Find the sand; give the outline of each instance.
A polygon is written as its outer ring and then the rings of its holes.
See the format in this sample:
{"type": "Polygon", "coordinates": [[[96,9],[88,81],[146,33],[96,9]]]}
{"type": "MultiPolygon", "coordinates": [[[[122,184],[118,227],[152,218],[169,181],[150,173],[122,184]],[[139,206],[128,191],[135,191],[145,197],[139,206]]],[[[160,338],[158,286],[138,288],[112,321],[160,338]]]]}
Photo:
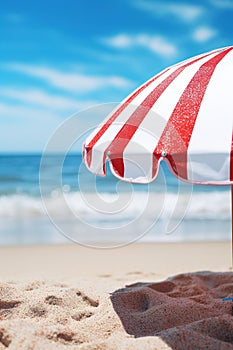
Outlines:
{"type": "Polygon", "coordinates": [[[30,350],[71,349],[173,349],[182,350],[233,349],[233,313],[231,301],[221,301],[225,297],[233,297],[233,272],[229,269],[230,261],[230,243],[134,244],[122,248],[104,250],[98,249],[90,249],[76,245],[9,247],[0,247],[0,349],[30,350]]]}

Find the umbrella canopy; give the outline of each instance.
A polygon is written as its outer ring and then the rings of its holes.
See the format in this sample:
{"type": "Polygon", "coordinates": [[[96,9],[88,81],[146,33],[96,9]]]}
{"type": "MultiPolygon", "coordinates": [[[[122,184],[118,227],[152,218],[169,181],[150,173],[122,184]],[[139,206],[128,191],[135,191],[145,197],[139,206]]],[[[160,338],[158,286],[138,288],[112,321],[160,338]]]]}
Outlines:
{"type": "MultiPolygon", "coordinates": [[[[113,174],[126,181],[148,183],[155,179],[158,173],[160,161],[165,160],[173,174],[180,179],[187,182],[206,185],[233,185],[233,142],[232,134],[233,126],[233,46],[230,46],[199,55],[170,67],[155,76],[145,83],[124,100],[86,140],[83,149],[84,160],[89,170],[96,174],[104,176],[106,172],[106,160],[109,160],[113,174]]],[[[233,186],[232,187],[232,263],[233,267],[233,186]]]]}
{"type": "Polygon", "coordinates": [[[165,160],[175,176],[185,181],[200,184],[226,185],[233,184],[233,154],[232,139],[233,117],[233,46],[215,50],[192,58],[177,64],[166,69],[152,78],[127,97],[85,141],[83,151],[84,160],[90,171],[103,176],[106,172],[106,160],[110,161],[112,172],[121,179],[134,182],[148,183],[155,179],[158,172],[160,160],[165,160]]]}

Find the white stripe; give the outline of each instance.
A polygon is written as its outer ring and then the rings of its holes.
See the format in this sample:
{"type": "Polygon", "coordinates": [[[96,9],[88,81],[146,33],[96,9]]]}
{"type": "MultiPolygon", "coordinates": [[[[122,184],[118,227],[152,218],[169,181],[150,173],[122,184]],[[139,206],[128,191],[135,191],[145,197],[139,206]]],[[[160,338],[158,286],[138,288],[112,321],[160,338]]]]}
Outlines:
{"type": "Polygon", "coordinates": [[[192,181],[203,182],[210,181],[214,182],[223,181],[229,181],[230,171],[230,158],[232,136],[233,90],[233,53],[231,50],[217,66],[210,81],[203,99],[191,138],[188,150],[188,178],[192,181]]]}
{"type": "MultiPolygon", "coordinates": [[[[210,59],[210,55],[186,67],[173,81],[162,94],[156,102],[151,109],[151,111],[156,113],[161,116],[167,121],[168,121],[183,92],[195,74],[202,65],[210,59]]],[[[150,123],[155,126],[151,131],[153,134],[156,126],[155,123],[150,123]]],[[[212,57],[216,56],[216,53],[211,56],[212,57]]]]}
{"type": "Polygon", "coordinates": [[[145,174],[149,179],[152,175],[152,156],[153,152],[156,147],[164,129],[180,97],[194,75],[197,72],[201,65],[211,58],[208,56],[199,61],[198,61],[187,67],[182,71],[166,89],[155,103],[148,113],[131,139],[124,151],[124,160],[125,177],[133,177],[132,172],[133,169],[130,161],[131,159],[135,161],[134,153],[136,148],[138,148],[141,144],[141,151],[136,151],[142,154],[144,149],[144,157],[138,157],[138,170],[136,173],[139,177],[139,169],[144,169],[145,174]],[[146,156],[147,152],[149,152],[150,156],[146,156]]]}
{"type": "MultiPolygon", "coordinates": [[[[144,100],[150,93],[157,86],[169,75],[171,71],[170,70],[162,75],[162,76],[157,79],[144,89],[141,93],[136,96],[131,103],[127,105],[125,109],[121,112],[114,122],[113,122],[99,139],[94,146],[92,150],[92,159],[90,167],[90,170],[100,175],[103,175],[103,163],[105,160],[103,159],[104,153],[106,149],[111,143],[126,122],[133,113],[141,104],[144,100]]],[[[91,135],[86,141],[86,144],[90,143],[92,139],[100,129],[102,127],[98,127],[91,135]]],[[[112,116],[114,112],[112,112],[105,120],[107,121],[112,116]]]]}

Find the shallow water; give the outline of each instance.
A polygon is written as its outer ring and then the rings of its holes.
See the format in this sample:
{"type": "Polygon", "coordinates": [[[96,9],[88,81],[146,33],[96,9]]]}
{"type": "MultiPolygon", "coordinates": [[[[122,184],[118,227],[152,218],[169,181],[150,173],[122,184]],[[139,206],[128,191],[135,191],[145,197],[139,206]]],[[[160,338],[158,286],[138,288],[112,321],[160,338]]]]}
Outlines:
{"type": "Polygon", "coordinates": [[[126,244],[132,241],[186,241],[203,240],[207,241],[230,240],[230,191],[228,186],[217,187],[213,186],[194,186],[180,182],[170,174],[166,167],[163,163],[158,177],[151,185],[134,185],[117,180],[108,170],[108,175],[103,178],[97,177],[86,170],[80,154],[67,156],[60,167],[61,155],[47,157],[44,166],[40,169],[41,155],[19,154],[21,155],[0,155],[0,245],[19,244],[38,244],[67,242],[65,236],[82,244],[87,243],[101,245],[106,242],[113,244],[126,244]]]}

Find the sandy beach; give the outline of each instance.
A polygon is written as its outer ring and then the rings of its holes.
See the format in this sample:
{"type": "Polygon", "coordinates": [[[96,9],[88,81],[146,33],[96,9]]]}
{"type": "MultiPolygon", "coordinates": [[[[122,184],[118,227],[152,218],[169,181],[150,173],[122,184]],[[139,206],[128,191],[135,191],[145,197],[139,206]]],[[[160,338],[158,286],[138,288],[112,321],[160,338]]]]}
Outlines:
{"type": "Polygon", "coordinates": [[[90,249],[76,244],[44,246],[2,247],[0,251],[0,294],[0,349],[89,349],[225,349],[233,349],[233,322],[231,301],[221,301],[222,297],[233,297],[233,274],[230,268],[230,243],[213,243],[133,244],[117,249],[90,249]]]}

